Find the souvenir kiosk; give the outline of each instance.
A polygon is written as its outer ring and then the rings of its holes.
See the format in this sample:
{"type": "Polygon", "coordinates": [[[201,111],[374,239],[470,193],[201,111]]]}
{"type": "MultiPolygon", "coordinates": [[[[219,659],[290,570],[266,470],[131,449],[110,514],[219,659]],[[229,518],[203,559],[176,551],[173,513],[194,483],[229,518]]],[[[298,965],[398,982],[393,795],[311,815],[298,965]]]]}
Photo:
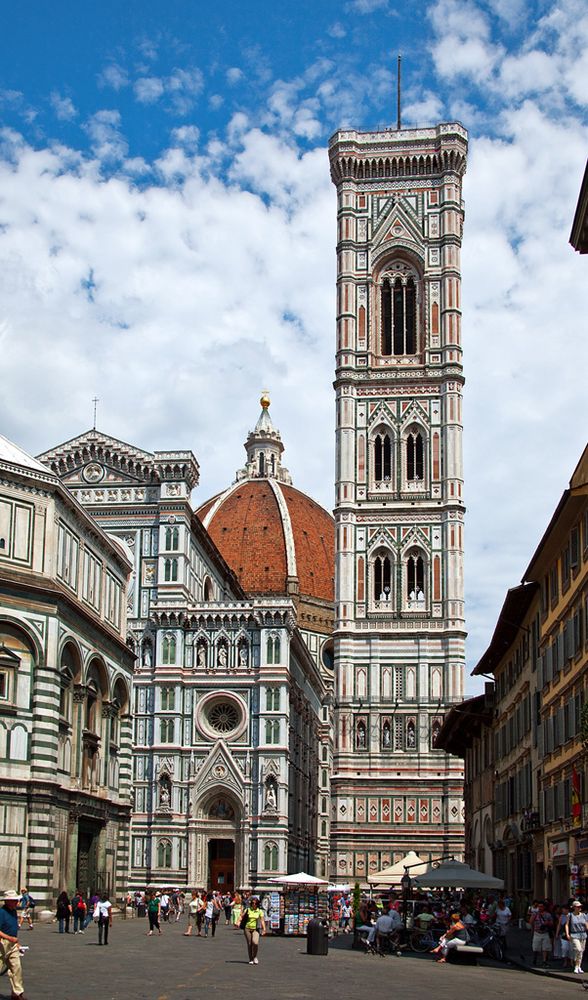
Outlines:
{"type": "MultiPolygon", "coordinates": [[[[279,932],[289,936],[297,936],[306,935],[308,922],[314,917],[327,920],[329,907],[327,890],[329,882],[303,872],[297,874],[284,876],[268,880],[281,887],[281,893],[279,897],[279,911],[280,915],[279,932]]],[[[272,920],[272,912],[276,913],[276,901],[272,899],[272,905],[269,916],[271,929],[275,929],[276,919],[272,920]]]]}

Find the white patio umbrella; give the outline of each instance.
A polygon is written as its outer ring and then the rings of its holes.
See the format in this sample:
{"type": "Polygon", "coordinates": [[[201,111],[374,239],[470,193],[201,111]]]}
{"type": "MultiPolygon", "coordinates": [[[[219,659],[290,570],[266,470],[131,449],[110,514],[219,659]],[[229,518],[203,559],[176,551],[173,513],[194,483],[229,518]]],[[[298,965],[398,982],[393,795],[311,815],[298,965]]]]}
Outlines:
{"type": "Polygon", "coordinates": [[[454,860],[442,861],[438,866],[431,866],[414,880],[417,886],[423,888],[453,888],[494,889],[498,890],[504,888],[503,880],[476,870],[464,863],[454,860]]]}
{"type": "Polygon", "coordinates": [[[389,886],[400,885],[406,869],[408,869],[407,873],[411,879],[425,872],[428,867],[428,863],[423,861],[414,851],[410,851],[404,858],[396,863],[368,876],[367,880],[370,885],[375,886],[389,886]]]}
{"type": "Polygon", "coordinates": [[[303,872],[294,874],[267,879],[271,882],[289,886],[309,886],[328,885],[327,881],[303,872]]]}

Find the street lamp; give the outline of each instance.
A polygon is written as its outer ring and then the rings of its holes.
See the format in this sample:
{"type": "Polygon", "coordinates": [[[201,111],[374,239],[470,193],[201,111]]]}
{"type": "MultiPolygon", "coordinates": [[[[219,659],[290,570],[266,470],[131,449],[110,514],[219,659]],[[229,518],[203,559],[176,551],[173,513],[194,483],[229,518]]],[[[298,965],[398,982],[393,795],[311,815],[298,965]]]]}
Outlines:
{"type": "Polygon", "coordinates": [[[401,881],[401,885],[403,893],[403,920],[405,931],[407,926],[407,919],[408,901],[412,884],[412,882],[407,870],[406,869],[401,881]]]}

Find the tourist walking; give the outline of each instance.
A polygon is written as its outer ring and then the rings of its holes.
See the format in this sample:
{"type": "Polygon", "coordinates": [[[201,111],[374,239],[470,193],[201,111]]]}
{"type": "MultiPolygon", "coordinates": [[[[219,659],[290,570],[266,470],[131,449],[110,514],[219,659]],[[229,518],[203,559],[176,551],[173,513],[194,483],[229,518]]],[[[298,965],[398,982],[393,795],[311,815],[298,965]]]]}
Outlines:
{"type": "Polygon", "coordinates": [[[231,897],[229,893],[226,893],[222,898],[222,905],[224,910],[225,916],[225,926],[229,925],[231,921],[231,913],[232,909],[231,902],[231,897]]]}
{"type": "Polygon", "coordinates": [[[580,975],[583,971],[581,965],[586,944],[587,934],[588,919],[586,915],[582,910],[582,905],[579,900],[574,900],[572,904],[566,927],[566,938],[570,942],[574,967],[573,972],[580,975]]]}
{"type": "Polygon", "coordinates": [[[36,904],[35,901],[28,891],[26,887],[21,888],[19,924],[19,928],[22,927],[25,920],[27,921],[29,930],[33,930],[33,917],[34,909],[36,904]]]}
{"type": "Polygon", "coordinates": [[[559,957],[562,961],[562,969],[572,969],[571,952],[571,944],[566,935],[566,929],[570,909],[567,905],[563,905],[557,921],[553,947],[553,958],[559,957]]]}
{"type": "Polygon", "coordinates": [[[152,936],[155,929],[161,934],[160,921],[159,923],[160,913],[160,901],[158,896],[154,893],[149,898],[147,905],[147,911],[149,922],[149,927],[148,936],[152,936]]]}
{"type": "Polygon", "coordinates": [[[201,905],[201,901],[195,891],[193,891],[188,904],[188,924],[186,932],[184,932],[184,936],[191,936],[195,927],[197,926],[197,915],[201,905]]]}
{"type": "Polygon", "coordinates": [[[9,890],[3,895],[4,906],[0,908],[0,955],[7,967],[7,972],[12,991],[12,1000],[25,1000],[20,954],[18,942],[18,933],[19,927],[18,908],[21,897],[16,890],[9,890]]]}
{"type": "Polygon", "coordinates": [[[74,896],[72,898],[71,903],[73,919],[73,926],[74,934],[83,934],[85,929],[85,925],[87,908],[86,903],[79,889],[76,889],[74,896]]]}
{"type": "Polygon", "coordinates": [[[532,939],[533,963],[535,967],[539,962],[539,956],[542,956],[544,969],[548,966],[548,958],[552,950],[551,936],[553,928],[553,919],[543,902],[538,902],[536,910],[531,917],[530,924],[533,936],[532,939]]]}
{"type": "Polygon", "coordinates": [[[206,899],[204,918],[204,936],[208,938],[208,932],[212,925],[212,936],[214,936],[215,928],[213,922],[214,912],[215,908],[214,903],[214,898],[211,892],[209,893],[206,899]]]}
{"type": "Polygon", "coordinates": [[[235,928],[239,929],[242,913],[242,898],[239,892],[235,892],[232,904],[232,923],[235,928]]]}
{"type": "Polygon", "coordinates": [[[107,893],[103,893],[101,898],[96,905],[94,913],[94,919],[98,925],[98,945],[108,945],[108,934],[109,930],[112,926],[112,906],[107,893]]]}
{"type": "Polygon", "coordinates": [[[72,910],[69,898],[67,893],[64,889],[59,895],[57,899],[56,910],[56,915],[58,922],[59,933],[69,933],[70,919],[72,910]]]}
{"type": "Polygon", "coordinates": [[[170,902],[170,898],[167,890],[164,890],[161,895],[160,902],[160,913],[161,919],[165,922],[167,922],[169,917],[170,902]]]}
{"type": "Polygon", "coordinates": [[[241,919],[241,923],[243,926],[248,951],[249,965],[258,965],[258,954],[260,934],[265,935],[266,929],[263,909],[259,906],[259,899],[256,897],[251,897],[241,919]]]}

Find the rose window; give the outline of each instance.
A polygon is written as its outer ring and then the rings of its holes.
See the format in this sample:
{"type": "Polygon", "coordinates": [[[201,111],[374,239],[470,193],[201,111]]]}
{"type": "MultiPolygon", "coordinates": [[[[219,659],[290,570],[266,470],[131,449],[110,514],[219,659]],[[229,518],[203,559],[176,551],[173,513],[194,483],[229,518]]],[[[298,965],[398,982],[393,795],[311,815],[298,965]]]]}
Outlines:
{"type": "Polygon", "coordinates": [[[229,733],[236,729],[240,721],[240,715],[235,705],[227,702],[215,703],[210,707],[207,713],[207,720],[210,726],[216,731],[220,733],[229,733]]]}

